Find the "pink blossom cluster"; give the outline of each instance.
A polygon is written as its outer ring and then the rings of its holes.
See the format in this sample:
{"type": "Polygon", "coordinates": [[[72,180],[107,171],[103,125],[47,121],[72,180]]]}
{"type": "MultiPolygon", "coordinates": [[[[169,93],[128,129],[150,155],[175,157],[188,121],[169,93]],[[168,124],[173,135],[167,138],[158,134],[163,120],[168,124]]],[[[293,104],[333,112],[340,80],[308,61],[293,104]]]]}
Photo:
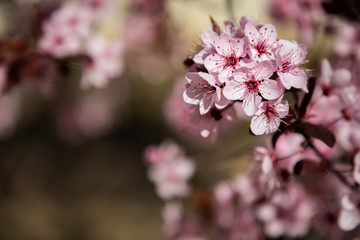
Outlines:
{"type": "Polygon", "coordinates": [[[209,113],[221,112],[231,107],[236,102],[242,102],[242,109],[246,115],[252,117],[250,127],[252,132],[256,135],[275,133],[281,122],[289,113],[289,103],[283,99],[285,91],[294,88],[307,91],[307,75],[304,67],[306,55],[305,46],[294,41],[282,40],[277,39],[277,34],[275,26],[271,24],[262,25],[257,23],[250,17],[242,17],[238,26],[231,22],[225,22],[225,30],[221,33],[215,22],[209,29],[202,32],[201,41],[201,50],[191,59],[194,63],[185,76],[187,83],[182,97],[186,103],[197,106],[200,116],[205,116],[209,113]]]}
{"type": "Polygon", "coordinates": [[[254,147],[253,164],[247,172],[239,174],[233,179],[217,183],[211,191],[196,188],[191,197],[192,208],[195,213],[187,215],[184,209],[185,203],[173,202],[163,208],[164,230],[169,239],[253,239],[302,238],[314,233],[322,235],[326,239],[352,239],[358,235],[360,223],[360,108],[357,103],[360,99],[360,82],[358,50],[359,38],[357,23],[346,24],[335,42],[332,62],[324,58],[308,82],[304,66],[306,51],[303,45],[284,40],[276,40],[276,31],[273,25],[258,25],[251,18],[245,17],[240,20],[240,28],[227,21],[225,30],[221,33],[216,24],[202,34],[202,47],[187,64],[191,65],[185,77],[187,82],[186,86],[182,93],[183,102],[178,101],[178,93],[167,109],[174,109],[171,118],[183,129],[198,130],[204,138],[219,132],[219,125],[225,113],[230,110],[242,110],[245,115],[252,116],[250,129],[255,135],[270,134],[263,145],[254,147]],[[289,90],[293,93],[295,101],[291,108],[283,98],[284,92],[289,90]],[[207,131],[203,119],[211,119],[218,124],[211,125],[215,132],[207,131]]]}
{"type": "Polygon", "coordinates": [[[118,39],[111,40],[96,32],[96,28],[107,16],[111,11],[113,3],[114,4],[112,0],[80,0],[73,2],[66,2],[57,10],[50,17],[43,25],[43,33],[38,43],[39,50],[57,59],[86,56],[89,60],[84,62],[82,68],[82,77],[80,85],[84,88],[92,86],[99,88],[105,87],[111,79],[117,77],[122,73],[123,65],[121,60],[123,53],[123,47],[121,41],[118,39]]]}
{"type": "Polygon", "coordinates": [[[177,197],[181,198],[187,196],[190,192],[190,188],[188,184],[188,181],[194,173],[195,167],[194,163],[189,158],[185,156],[183,150],[175,143],[171,141],[166,141],[158,146],[150,146],[146,149],[145,156],[146,161],[149,166],[149,178],[155,185],[158,196],[165,200],[170,200],[177,197]]]}
{"type": "Polygon", "coordinates": [[[325,58],[321,63],[320,69],[317,79],[311,79],[311,87],[300,105],[309,102],[305,110],[298,109],[295,119],[283,125],[281,132],[272,136],[264,146],[255,146],[254,151],[254,163],[247,173],[237,175],[234,179],[217,183],[211,193],[204,197],[208,200],[201,199],[204,206],[196,206],[206,213],[200,212],[201,216],[195,217],[187,217],[183,210],[182,204],[177,203],[176,216],[165,207],[163,214],[165,231],[170,229],[174,240],[179,236],[188,236],[206,239],[210,236],[223,239],[261,239],[265,236],[271,238],[278,238],[282,237],[299,238],[307,236],[313,229],[332,239],[351,239],[352,232],[348,236],[347,231],[355,231],[360,224],[360,196],[358,192],[360,184],[360,122],[358,118],[359,108],[356,102],[360,98],[359,83],[359,78],[352,78],[352,74],[347,68],[335,67],[325,58]],[[216,231],[208,231],[209,223],[216,231]],[[203,221],[198,219],[204,219],[204,213],[207,220],[203,221]]]}

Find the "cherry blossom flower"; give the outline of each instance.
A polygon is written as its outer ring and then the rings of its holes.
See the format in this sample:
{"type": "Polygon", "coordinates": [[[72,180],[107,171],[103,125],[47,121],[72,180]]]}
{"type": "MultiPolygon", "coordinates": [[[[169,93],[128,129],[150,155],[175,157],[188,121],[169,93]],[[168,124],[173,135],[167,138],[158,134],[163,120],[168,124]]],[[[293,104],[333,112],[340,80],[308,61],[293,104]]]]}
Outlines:
{"type": "Polygon", "coordinates": [[[217,53],[213,53],[206,57],[204,61],[204,65],[209,72],[214,72],[219,74],[219,80],[223,83],[233,75],[236,69],[243,65],[240,58],[245,57],[246,53],[245,51],[246,47],[243,39],[230,38],[227,34],[223,33],[216,39],[214,45],[217,53]]]}
{"type": "Polygon", "coordinates": [[[306,85],[307,81],[307,76],[302,65],[303,65],[305,60],[306,54],[306,49],[304,45],[300,44],[300,45],[295,42],[292,42],[285,40],[278,41],[279,46],[275,54],[276,58],[276,63],[278,67],[277,73],[281,82],[286,89],[290,89],[292,87],[303,89],[307,91],[306,85]]]}
{"type": "Polygon", "coordinates": [[[351,72],[347,69],[343,68],[333,69],[328,59],[323,59],[321,63],[321,71],[319,77],[318,76],[319,83],[321,87],[322,93],[326,96],[328,96],[332,94],[338,94],[340,88],[349,85],[351,81],[351,72]]]}
{"type": "Polygon", "coordinates": [[[185,156],[179,146],[174,143],[170,144],[166,142],[161,145],[157,147],[151,146],[147,149],[145,157],[151,157],[147,160],[150,165],[149,172],[149,179],[155,184],[157,193],[159,197],[163,199],[168,200],[175,197],[183,197],[187,196],[190,191],[190,189],[187,183],[188,179],[194,174],[195,166],[193,162],[185,156]],[[161,159],[154,159],[154,156],[157,156],[161,159]]]}
{"type": "Polygon", "coordinates": [[[276,43],[277,35],[276,28],[271,24],[267,24],[258,29],[256,27],[253,23],[250,22],[245,25],[245,36],[247,36],[249,40],[250,45],[251,57],[257,61],[270,60],[274,59],[274,55],[273,51],[274,51],[276,47],[276,43]]]}
{"type": "Polygon", "coordinates": [[[122,72],[123,68],[123,64],[121,59],[123,52],[123,44],[119,41],[110,41],[101,36],[93,36],[88,42],[86,46],[86,51],[92,61],[84,65],[83,71],[83,75],[80,83],[82,88],[89,88],[90,86],[94,86],[98,88],[102,88],[106,87],[109,82],[112,78],[118,77],[122,72]]]}
{"type": "Polygon", "coordinates": [[[359,33],[360,25],[356,23],[343,23],[339,28],[339,33],[337,38],[334,44],[334,51],[336,55],[342,58],[344,58],[354,56],[357,61],[360,61],[360,53],[359,46],[360,48],[359,33]]]}
{"type": "Polygon", "coordinates": [[[282,87],[274,80],[269,79],[272,75],[274,71],[274,65],[269,61],[263,61],[253,68],[249,69],[242,68],[243,71],[238,71],[234,76],[234,80],[228,81],[225,86],[223,91],[226,98],[233,100],[243,100],[243,108],[245,113],[249,116],[254,115],[257,109],[257,105],[260,104],[261,98],[259,95],[259,92],[264,99],[272,100],[278,98],[282,93],[282,87]]]}
{"type": "Polygon", "coordinates": [[[93,18],[91,14],[87,9],[82,7],[81,4],[75,3],[66,3],[52,15],[50,19],[44,25],[44,34],[40,39],[38,45],[41,50],[55,57],[61,58],[80,54],[82,50],[82,44],[84,40],[90,32],[91,26],[93,22],[93,18]]]}
{"type": "Polygon", "coordinates": [[[263,102],[259,105],[257,110],[251,120],[250,128],[252,132],[256,135],[268,134],[273,133],[277,130],[281,122],[281,118],[286,117],[289,111],[289,106],[286,100],[279,101],[280,99],[276,100],[263,102]]]}
{"type": "Polygon", "coordinates": [[[77,55],[81,53],[82,49],[82,40],[79,36],[72,34],[66,29],[59,29],[55,27],[50,30],[45,32],[45,33],[39,41],[39,49],[55,57],[60,58],[77,55]]]}
{"type": "Polygon", "coordinates": [[[212,30],[210,26],[209,30],[203,30],[202,33],[201,37],[203,46],[202,44],[203,49],[198,53],[194,55],[193,60],[196,63],[200,64],[204,64],[204,62],[205,58],[211,54],[215,54],[216,53],[215,46],[216,41],[218,38],[219,37],[217,33],[212,30]]]}
{"type": "Polygon", "coordinates": [[[217,209],[216,214],[216,222],[222,227],[223,227],[227,228],[231,226],[234,220],[235,212],[233,205],[234,198],[234,194],[230,184],[226,182],[221,182],[215,187],[214,192],[214,194],[217,206],[216,209],[217,209]]]}
{"type": "Polygon", "coordinates": [[[259,219],[265,224],[264,228],[266,236],[273,238],[277,238],[281,236],[298,237],[306,235],[310,228],[310,222],[315,213],[314,204],[312,201],[298,185],[291,185],[284,191],[279,191],[274,194],[269,202],[264,204],[259,207],[256,214],[259,219]]]}
{"type": "Polygon", "coordinates": [[[218,109],[222,109],[228,105],[231,101],[224,97],[222,92],[223,84],[219,82],[216,77],[206,73],[202,72],[194,73],[196,72],[188,72],[185,77],[188,83],[185,90],[183,94],[184,102],[195,105],[199,105],[200,114],[203,115],[207,113],[211,108],[214,104],[218,109]]]}

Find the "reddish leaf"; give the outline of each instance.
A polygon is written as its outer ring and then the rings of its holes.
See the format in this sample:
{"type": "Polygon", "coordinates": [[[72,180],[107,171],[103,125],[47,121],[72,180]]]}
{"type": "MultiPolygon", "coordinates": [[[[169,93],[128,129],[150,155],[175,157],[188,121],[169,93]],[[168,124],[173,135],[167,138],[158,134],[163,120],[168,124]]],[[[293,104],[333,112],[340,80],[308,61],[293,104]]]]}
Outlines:
{"type": "Polygon", "coordinates": [[[336,139],[333,133],[327,128],[321,125],[316,124],[312,124],[307,122],[301,125],[301,129],[303,133],[307,135],[320,140],[330,147],[332,148],[335,145],[336,139]]]}

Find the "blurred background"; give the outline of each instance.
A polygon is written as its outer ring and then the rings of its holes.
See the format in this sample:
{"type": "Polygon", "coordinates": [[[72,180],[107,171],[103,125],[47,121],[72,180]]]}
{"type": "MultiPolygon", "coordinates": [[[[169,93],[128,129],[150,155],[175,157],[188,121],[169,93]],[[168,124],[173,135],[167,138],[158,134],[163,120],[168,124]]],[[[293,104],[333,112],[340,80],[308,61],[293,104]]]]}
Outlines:
{"type": "MultiPolygon", "coordinates": [[[[207,142],[197,145],[173,126],[166,115],[168,99],[177,83],[183,84],[186,69],[182,62],[195,50],[203,29],[209,28],[211,15],[223,27],[223,20],[239,20],[242,15],[251,16],[260,23],[272,22],[276,25],[279,38],[298,40],[295,25],[273,20],[269,16],[269,0],[118,0],[112,3],[111,12],[100,17],[90,30],[122,45],[117,57],[120,67],[105,86],[98,88],[96,83],[84,79],[84,60],[80,57],[58,56],[40,43],[48,30],[44,26],[66,1],[2,0],[0,5],[1,67],[10,62],[11,68],[11,82],[4,83],[4,73],[1,84],[4,93],[0,100],[0,239],[13,240],[79,240],[162,239],[161,200],[157,197],[152,184],[148,181],[146,165],[143,156],[144,149],[151,144],[158,144],[165,139],[174,139],[185,147],[187,154],[195,160],[198,170],[194,181],[201,186],[211,186],[216,180],[231,176],[240,171],[248,164],[255,139],[250,135],[245,139],[238,139],[241,133],[248,134],[248,124],[238,124],[214,145],[207,142]],[[50,58],[24,60],[22,48],[43,53],[53,53],[50,58]],[[32,76],[33,64],[40,62],[39,75],[32,76]],[[232,157],[239,151],[243,153],[241,159],[232,157]]],[[[326,45],[316,51],[326,51],[326,45]]]]}

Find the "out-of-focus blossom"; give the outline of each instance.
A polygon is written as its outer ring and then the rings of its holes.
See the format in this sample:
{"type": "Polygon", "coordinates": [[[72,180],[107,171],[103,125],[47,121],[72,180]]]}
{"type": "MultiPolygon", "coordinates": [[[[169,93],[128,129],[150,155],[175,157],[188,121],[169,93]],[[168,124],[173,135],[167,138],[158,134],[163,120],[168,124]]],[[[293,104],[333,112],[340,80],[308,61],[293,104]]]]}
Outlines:
{"type": "Polygon", "coordinates": [[[339,32],[338,37],[335,42],[334,45],[334,50],[335,54],[342,58],[352,57],[353,56],[358,61],[360,61],[360,39],[359,41],[360,32],[359,34],[360,26],[358,23],[343,23],[339,28],[339,32]]]}
{"type": "Polygon", "coordinates": [[[326,22],[326,16],[323,9],[321,0],[270,0],[270,12],[272,16],[282,21],[287,20],[293,22],[297,25],[298,29],[298,34],[301,40],[311,46],[314,42],[314,34],[317,29],[316,27],[321,24],[326,22]]]}
{"type": "Polygon", "coordinates": [[[312,201],[298,185],[291,185],[284,191],[280,190],[274,194],[269,202],[260,206],[257,211],[257,217],[265,224],[264,229],[266,235],[272,238],[276,238],[281,236],[298,237],[306,235],[310,229],[310,222],[315,213],[314,205],[312,201]]]}
{"type": "Polygon", "coordinates": [[[44,34],[40,39],[38,45],[40,49],[46,53],[58,58],[62,58],[77,55],[82,52],[82,44],[90,32],[93,21],[92,15],[88,10],[77,3],[69,3],[64,5],[52,15],[49,21],[44,23],[44,34]]]}
{"type": "Polygon", "coordinates": [[[83,88],[87,88],[91,86],[94,86],[98,88],[103,88],[108,85],[109,81],[114,78],[120,75],[123,69],[123,64],[122,60],[123,48],[121,42],[115,41],[112,42],[108,40],[101,36],[95,36],[88,40],[86,47],[86,51],[91,59],[90,63],[86,63],[83,69],[83,75],[81,81],[81,85],[83,88]]]}
{"type": "Polygon", "coordinates": [[[189,186],[187,182],[193,174],[195,170],[195,166],[193,162],[183,154],[183,152],[177,144],[169,142],[164,142],[163,144],[157,147],[153,146],[148,147],[145,153],[145,157],[147,158],[147,161],[150,165],[149,172],[149,179],[155,184],[157,193],[161,198],[167,200],[171,199],[175,197],[184,197],[188,195],[190,191],[189,186]],[[158,155],[159,159],[154,158],[158,155]]]}
{"type": "Polygon", "coordinates": [[[76,2],[65,3],[59,9],[52,14],[49,20],[45,22],[43,29],[43,34],[39,40],[38,47],[42,52],[55,58],[81,57],[90,58],[83,66],[82,73],[82,78],[80,83],[81,87],[86,88],[90,86],[94,86],[98,88],[102,88],[106,86],[112,78],[118,77],[122,73],[123,65],[122,57],[123,53],[122,43],[118,38],[112,42],[107,40],[102,36],[96,33],[96,26],[108,15],[104,14],[110,10],[113,3],[111,0],[83,0],[76,2]]]}

